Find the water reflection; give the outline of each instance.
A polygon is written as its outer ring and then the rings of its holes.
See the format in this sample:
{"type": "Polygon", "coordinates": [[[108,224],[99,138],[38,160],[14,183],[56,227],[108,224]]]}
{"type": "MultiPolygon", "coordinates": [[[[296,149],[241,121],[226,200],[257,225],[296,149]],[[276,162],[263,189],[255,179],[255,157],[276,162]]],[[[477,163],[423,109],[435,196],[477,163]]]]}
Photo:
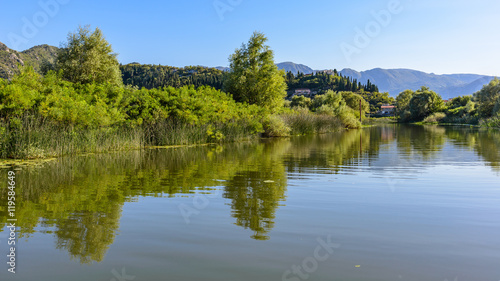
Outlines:
{"type": "Polygon", "coordinates": [[[287,184],[286,171],[281,159],[283,154],[287,153],[291,146],[290,142],[286,140],[278,140],[264,145],[260,145],[261,149],[246,162],[243,169],[230,177],[225,186],[223,197],[231,200],[232,214],[236,219],[236,224],[243,227],[251,229],[255,233],[251,237],[258,240],[265,240],[269,239],[268,232],[274,225],[275,212],[279,205],[279,202],[284,200],[287,184]]]}
{"type": "MultiPolygon", "coordinates": [[[[17,172],[17,218],[20,225],[20,236],[28,238],[37,231],[55,235],[55,248],[67,250],[71,257],[83,263],[99,262],[103,260],[119,229],[119,223],[124,203],[136,201],[140,197],[148,196],[169,198],[193,194],[196,190],[220,187],[222,181],[223,197],[231,207],[231,213],[235,224],[250,230],[252,239],[269,240],[275,221],[277,209],[285,204],[288,180],[296,174],[326,174],[347,173],[362,168],[387,169],[398,173],[398,169],[412,169],[416,172],[424,165],[430,165],[437,159],[439,152],[448,147],[472,150],[494,170],[500,173],[500,132],[477,129],[429,126],[401,126],[389,125],[326,135],[227,145],[169,149],[160,149],[65,158],[47,163],[41,168],[26,168],[17,172]]],[[[5,225],[7,220],[7,196],[6,181],[1,181],[1,196],[0,224],[5,225]]],[[[2,178],[6,178],[7,170],[1,170],[2,178]]]]}

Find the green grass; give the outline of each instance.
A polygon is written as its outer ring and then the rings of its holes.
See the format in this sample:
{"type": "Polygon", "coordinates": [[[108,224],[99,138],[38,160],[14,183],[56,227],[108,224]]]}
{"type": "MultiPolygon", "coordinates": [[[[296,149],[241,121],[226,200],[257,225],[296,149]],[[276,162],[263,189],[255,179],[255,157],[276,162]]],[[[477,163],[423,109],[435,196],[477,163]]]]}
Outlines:
{"type": "Polygon", "coordinates": [[[284,125],[289,128],[288,130],[290,135],[300,135],[319,134],[338,131],[346,127],[341,121],[338,117],[332,115],[326,114],[320,114],[311,112],[307,109],[303,108],[298,108],[298,109],[285,113],[281,114],[275,117],[281,119],[284,125]]]}
{"type": "Polygon", "coordinates": [[[198,125],[192,125],[168,119],[152,124],[131,126],[127,125],[93,128],[84,128],[67,125],[33,114],[26,114],[21,117],[8,120],[0,120],[0,159],[12,158],[17,159],[28,159],[45,158],[88,153],[98,153],[112,151],[138,149],[149,146],[187,145],[212,143],[231,142],[254,139],[258,138],[260,131],[253,123],[246,120],[230,121],[226,123],[198,125]]]}
{"type": "Polygon", "coordinates": [[[90,152],[101,152],[117,150],[135,149],[144,146],[143,132],[141,128],[113,127],[93,129],[87,128],[77,128],[73,126],[62,124],[33,115],[26,115],[20,118],[13,118],[8,121],[4,120],[0,121],[0,158],[9,158],[28,159],[53,157],[71,154],[76,154],[90,152]]]}

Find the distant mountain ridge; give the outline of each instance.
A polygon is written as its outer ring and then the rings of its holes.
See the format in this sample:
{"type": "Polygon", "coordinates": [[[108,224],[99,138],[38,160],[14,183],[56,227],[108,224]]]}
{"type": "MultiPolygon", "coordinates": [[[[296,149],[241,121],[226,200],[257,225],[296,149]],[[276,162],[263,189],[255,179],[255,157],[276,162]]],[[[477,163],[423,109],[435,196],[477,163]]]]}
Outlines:
{"type": "MultiPolygon", "coordinates": [[[[426,86],[441,95],[443,99],[447,99],[462,95],[470,95],[480,90],[482,86],[490,82],[495,77],[475,74],[447,74],[441,75],[431,74],[420,71],[408,69],[385,69],[377,68],[360,72],[347,68],[340,71],[342,75],[350,77],[365,85],[369,79],[372,84],[376,84],[381,92],[389,92],[391,96],[396,96],[401,92],[407,89],[416,90],[422,86],[426,86]]],[[[278,68],[295,73],[299,71],[305,74],[315,73],[321,70],[312,70],[311,68],[301,64],[295,64],[292,62],[277,63],[278,68]]]]}
{"type": "Polygon", "coordinates": [[[380,91],[389,92],[392,97],[407,89],[416,90],[423,86],[428,87],[441,95],[443,99],[449,99],[457,96],[470,95],[480,90],[484,84],[488,83],[495,77],[475,74],[448,74],[440,75],[408,69],[383,69],[378,68],[360,72],[350,69],[344,69],[339,72],[343,75],[357,79],[359,82],[364,83],[368,80],[379,87],[380,91]]]}

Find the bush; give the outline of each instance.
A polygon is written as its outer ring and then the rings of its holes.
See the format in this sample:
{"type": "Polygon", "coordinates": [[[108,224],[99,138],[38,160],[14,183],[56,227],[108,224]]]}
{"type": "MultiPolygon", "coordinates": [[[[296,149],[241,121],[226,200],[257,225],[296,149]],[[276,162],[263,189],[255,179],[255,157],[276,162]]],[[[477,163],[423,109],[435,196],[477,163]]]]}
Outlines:
{"type": "Polygon", "coordinates": [[[480,121],[479,125],[484,127],[499,128],[500,128],[500,116],[495,116],[497,117],[493,117],[483,120],[480,121]]]}
{"type": "Polygon", "coordinates": [[[314,113],[305,108],[296,108],[295,110],[281,115],[282,118],[290,129],[292,135],[304,135],[318,133],[324,133],[337,131],[344,127],[340,120],[331,113],[330,109],[327,114],[318,112],[314,113]]]}
{"type": "Polygon", "coordinates": [[[352,129],[360,128],[361,127],[361,123],[352,111],[353,110],[344,110],[338,116],[345,128],[352,129]]]}
{"type": "Polygon", "coordinates": [[[446,116],[446,114],[442,112],[436,112],[438,113],[433,113],[433,114],[427,117],[422,121],[425,123],[438,123],[442,121],[446,116]]]}
{"type": "Polygon", "coordinates": [[[291,131],[291,129],[280,116],[276,115],[269,115],[268,117],[264,119],[263,123],[264,131],[263,135],[267,137],[282,137],[289,136],[291,131]]]}

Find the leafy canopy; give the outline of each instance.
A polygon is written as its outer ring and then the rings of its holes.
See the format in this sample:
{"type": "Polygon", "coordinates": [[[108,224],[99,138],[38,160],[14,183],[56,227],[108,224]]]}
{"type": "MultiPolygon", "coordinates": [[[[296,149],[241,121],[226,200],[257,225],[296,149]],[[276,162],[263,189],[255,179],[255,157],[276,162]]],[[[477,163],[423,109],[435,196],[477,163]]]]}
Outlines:
{"type": "Polygon", "coordinates": [[[474,99],[478,105],[478,112],[480,117],[487,118],[496,115],[500,113],[500,81],[497,77],[488,84],[484,85],[482,89],[474,94],[474,99]]]}
{"type": "Polygon", "coordinates": [[[434,113],[444,111],[445,109],[444,103],[440,95],[431,90],[427,87],[422,86],[422,88],[414,92],[410,90],[406,90],[400,93],[396,98],[396,103],[397,109],[396,114],[400,120],[404,122],[413,121],[421,121],[428,116],[434,113]]]}
{"type": "Polygon", "coordinates": [[[82,84],[91,83],[110,83],[116,85],[122,85],[121,72],[119,68],[119,63],[117,59],[117,54],[113,52],[111,45],[106,40],[103,35],[102,31],[97,27],[92,33],[89,26],[82,27],[80,26],[76,33],[68,33],[67,42],[63,44],[62,48],[57,58],[56,65],[56,69],[63,72],[63,77],[69,81],[82,84]]]}
{"type": "Polygon", "coordinates": [[[283,70],[279,70],[275,64],[273,51],[265,44],[267,39],[263,33],[258,32],[254,32],[247,44],[243,44],[241,48],[236,50],[229,58],[230,64],[230,70],[225,81],[224,86],[225,91],[231,94],[236,101],[259,105],[272,111],[274,111],[283,106],[287,86],[284,77],[285,74],[283,70]]]}
{"type": "Polygon", "coordinates": [[[442,99],[438,94],[426,87],[421,87],[421,89],[417,90],[410,101],[409,105],[409,109],[413,120],[417,120],[419,121],[432,114],[444,110],[444,103],[442,99]]]}

